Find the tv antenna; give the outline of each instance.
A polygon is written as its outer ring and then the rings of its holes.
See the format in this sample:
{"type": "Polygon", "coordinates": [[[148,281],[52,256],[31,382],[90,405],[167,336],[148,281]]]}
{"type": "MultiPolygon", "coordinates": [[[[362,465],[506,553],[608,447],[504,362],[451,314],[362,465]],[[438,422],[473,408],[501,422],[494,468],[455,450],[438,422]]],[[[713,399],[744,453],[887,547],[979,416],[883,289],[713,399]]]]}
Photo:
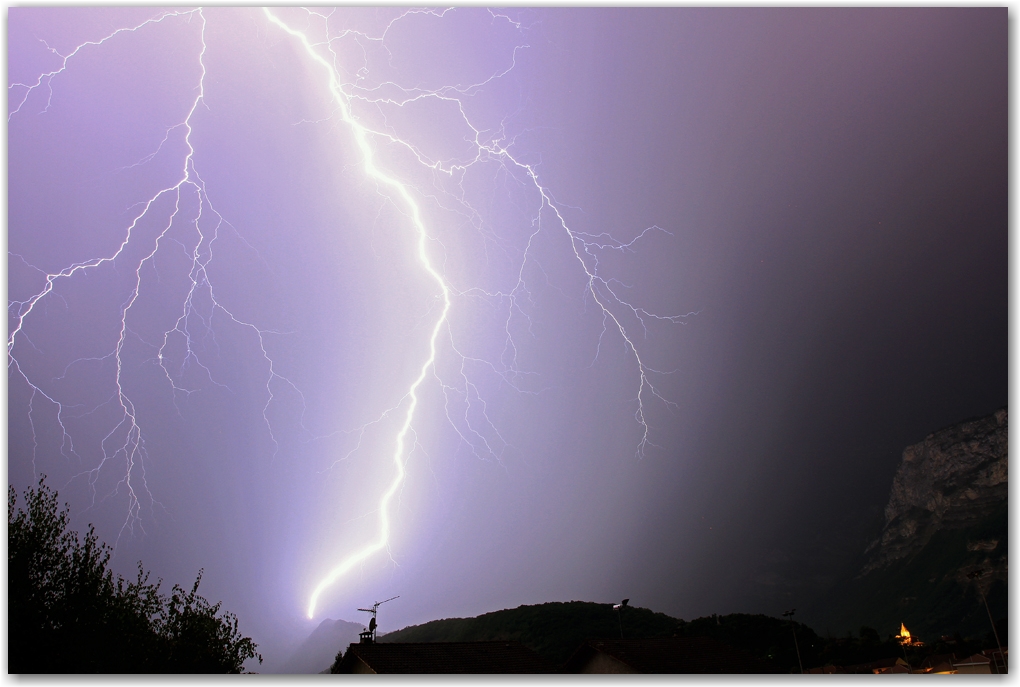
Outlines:
{"type": "Polygon", "coordinates": [[[360,608],[357,610],[372,614],[367,631],[361,633],[361,637],[362,643],[371,643],[375,641],[377,624],[377,614],[379,606],[389,601],[399,598],[399,595],[382,601],[374,603],[372,608],[360,608]]]}

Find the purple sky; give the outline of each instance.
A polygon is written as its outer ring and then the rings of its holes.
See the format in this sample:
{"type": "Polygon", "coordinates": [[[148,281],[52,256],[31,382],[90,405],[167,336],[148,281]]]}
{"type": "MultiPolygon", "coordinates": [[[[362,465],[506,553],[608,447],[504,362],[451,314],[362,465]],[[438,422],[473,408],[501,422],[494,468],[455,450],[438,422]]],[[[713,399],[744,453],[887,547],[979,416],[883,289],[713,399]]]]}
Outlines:
{"type": "Polygon", "coordinates": [[[554,600],[620,600],[687,618],[715,612],[779,612],[820,591],[883,505],[902,447],[951,422],[995,410],[1007,401],[1007,9],[466,9],[414,13],[402,9],[276,10],[277,19],[305,36],[323,64],[260,10],[9,8],[8,241],[8,477],[20,491],[44,472],[71,507],[76,528],[91,522],[116,549],[114,568],[129,575],[138,559],[169,583],[190,581],[204,567],[202,592],[234,612],[273,662],[325,617],[368,620],[356,608],[399,594],[380,614],[380,629],[554,600]],[[387,511],[393,526],[386,549],[368,557],[323,592],[314,621],[304,617],[310,593],[331,568],[379,536],[379,497],[393,481],[395,444],[435,329],[436,357],[419,386],[404,456],[406,475],[387,511]],[[451,296],[445,320],[441,286],[420,261],[412,207],[420,213],[427,258],[451,296]],[[369,176],[360,130],[374,164],[391,185],[369,176]]]}

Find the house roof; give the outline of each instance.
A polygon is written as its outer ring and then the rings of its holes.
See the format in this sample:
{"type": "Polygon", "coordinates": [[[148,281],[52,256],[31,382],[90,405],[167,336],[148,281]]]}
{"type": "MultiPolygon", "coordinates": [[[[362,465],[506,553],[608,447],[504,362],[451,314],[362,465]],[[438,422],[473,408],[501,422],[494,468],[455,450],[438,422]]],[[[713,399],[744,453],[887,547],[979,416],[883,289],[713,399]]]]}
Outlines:
{"type": "Polygon", "coordinates": [[[955,661],[954,665],[958,666],[975,665],[988,665],[992,662],[990,658],[981,654],[976,654],[961,660],[955,661]]]}
{"type": "Polygon", "coordinates": [[[897,665],[905,666],[909,667],[908,663],[902,658],[896,657],[891,657],[866,663],[850,665],[844,667],[845,672],[849,674],[862,674],[873,673],[877,670],[889,669],[897,665]]]}
{"type": "Polygon", "coordinates": [[[897,664],[889,667],[877,668],[873,671],[876,674],[910,674],[911,670],[908,666],[897,664]]]}
{"type": "Polygon", "coordinates": [[[772,662],[756,658],[748,653],[708,637],[673,637],[669,638],[607,640],[587,640],[574,653],[564,666],[564,672],[570,673],[579,672],[588,661],[599,653],[608,655],[641,673],[658,674],[671,673],[708,674],[757,673],[776,673],[783,672],[772,662]]]}
{"type": "Polygon", "coordinates": [[[844,674],[845,670],[841,666],[829,665],[817,667],[806,670],[806,673],[811,674],[844,674]]]}
{"type": "Polygon", "coordinates": [[[351,672],[355,661],[359,659],[376,673],[407,674],[498,674],[547,673],[556,672],[555,667],[548,661],[518,642],[506,641],[486,642],[375,643],[367,644],[351,644],[343,656],[339,667],[341,672],[351,672]]]}

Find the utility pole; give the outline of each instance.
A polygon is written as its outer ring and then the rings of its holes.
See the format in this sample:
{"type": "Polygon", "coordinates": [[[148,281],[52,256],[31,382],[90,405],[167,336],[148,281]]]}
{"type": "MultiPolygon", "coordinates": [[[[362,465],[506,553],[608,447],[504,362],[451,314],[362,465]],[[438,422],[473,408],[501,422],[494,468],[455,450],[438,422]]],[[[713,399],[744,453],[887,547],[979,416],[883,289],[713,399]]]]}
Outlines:
{"type": "Polygon", "coordinates": [[[793,616],[796,610],[795,608],[781,614],[789,619],[791,628],[793,634],[797,656],[801,674],[804,674],[803,665],[799,651],[799,647],[796,636],[795,626],[793,620],[793,616]]]}
{"type": "MultiPolygon", "coordinates": [[[[992,628],[1000,656],[1005,664],[1005,656],[1003,652],[993,617],[991,613],[984,593],[978,580],[985,574],[985,570],[980,568],[967,574],[968,578],[975,581],[975,585],[984,603],[992,628]]],[[[995,663],[997,672],[998,670],[998,664],[995,663]]]]}

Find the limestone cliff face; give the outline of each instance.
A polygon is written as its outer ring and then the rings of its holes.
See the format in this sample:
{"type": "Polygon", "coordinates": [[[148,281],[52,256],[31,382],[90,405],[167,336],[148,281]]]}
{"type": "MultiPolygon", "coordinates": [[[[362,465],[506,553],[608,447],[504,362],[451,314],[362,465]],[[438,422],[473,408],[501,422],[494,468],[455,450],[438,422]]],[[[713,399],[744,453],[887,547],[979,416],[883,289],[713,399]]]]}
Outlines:
{"type": "MultiPolygon", "coordinates": [[[[931,434],[922,441],[905,449],[885,511],[885,525],[881,537],[868,547],[869,561],[862,571],[862,575],[918,553],[939,529],[964,529],[999,508],[1008,499],[1008,416],[1005,408],[987,417],[965,422],[931,434]]],[[[975,541],[967,544],[970,551],[994,551],[999,542],[975,541]]]]}

